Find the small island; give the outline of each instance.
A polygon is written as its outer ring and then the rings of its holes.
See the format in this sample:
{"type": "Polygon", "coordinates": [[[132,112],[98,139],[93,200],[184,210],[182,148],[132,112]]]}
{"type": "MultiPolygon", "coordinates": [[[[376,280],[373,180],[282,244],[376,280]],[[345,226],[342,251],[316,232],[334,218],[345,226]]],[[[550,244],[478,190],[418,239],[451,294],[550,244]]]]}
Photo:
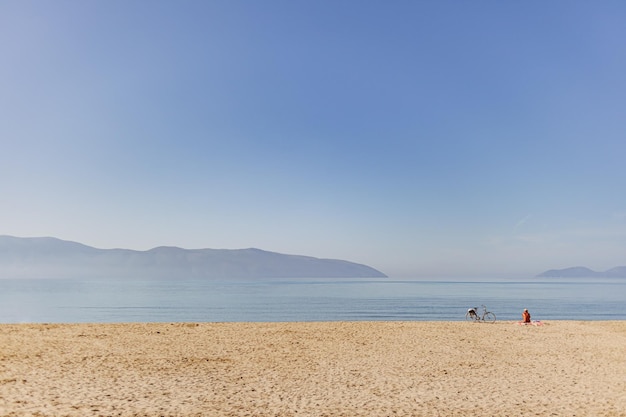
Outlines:
{"type": "Polygon", "coordinates": [[[586,267],[579,266],[577,267],[571,267],[563,269],[554,269],[546,271],[536,276],[538,278],[544,278],[548,277],[555,278],[626,278],[626,266],[620,266],[612,268],[606,271],[600,272],[592,270],[586,267]]]}

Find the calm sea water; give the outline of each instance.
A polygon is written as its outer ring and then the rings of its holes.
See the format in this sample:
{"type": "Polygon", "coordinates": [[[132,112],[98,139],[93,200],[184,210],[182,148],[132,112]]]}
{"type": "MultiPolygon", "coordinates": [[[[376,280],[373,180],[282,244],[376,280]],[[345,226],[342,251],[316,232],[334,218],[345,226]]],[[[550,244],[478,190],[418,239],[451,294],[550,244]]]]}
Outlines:
{"type": "Polygon", "coordinates": [[[572,319],[579,320],[626,320],[626,280],[597,280],[441,281],[378,279],[317,279],[240,281],[236,280],[210,281],[188,280],[59,280],[49,279],[27,280],[0,279],[0,323],[111,322],[240,322],[275,321],[350,321],[375,320],[380,321],[417,320],[450,321],[463,320],[467,308],[484,304],[497,315],[498,320],[519,320],[522,310],[528,307],[534,319],[545,320],[572,319]]]}

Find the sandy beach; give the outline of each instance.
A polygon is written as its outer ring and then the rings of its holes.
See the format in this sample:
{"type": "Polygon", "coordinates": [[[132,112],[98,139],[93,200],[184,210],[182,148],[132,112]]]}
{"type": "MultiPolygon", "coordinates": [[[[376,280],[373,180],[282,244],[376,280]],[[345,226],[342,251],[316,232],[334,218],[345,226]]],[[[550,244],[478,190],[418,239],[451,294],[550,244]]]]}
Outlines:
{"type": "Polygon", "coordinates": [[[0,325],[0,416],[626,416],[626,321],[596,322],[553,321],[540,326],[521,326],[511,322],[488,324],[460,322],[344,322],[298,323],[27,324],[0,325]]]}

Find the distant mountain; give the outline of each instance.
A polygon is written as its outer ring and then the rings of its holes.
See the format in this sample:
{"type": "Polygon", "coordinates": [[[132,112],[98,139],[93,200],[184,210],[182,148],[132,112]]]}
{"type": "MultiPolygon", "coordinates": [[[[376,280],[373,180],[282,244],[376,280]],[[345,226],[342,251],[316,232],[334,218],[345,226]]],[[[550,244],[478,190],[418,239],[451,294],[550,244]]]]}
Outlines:
{"type": "Polygon", "coordinates": [[[280,254],[252,248],[235,250],[215,249],[184,249],[176,247],[158,247],[145,251],[138,251],[126,249],[99,249],[81,244],[49,237],[35,238],[23,238],[8,236],[0,236],[0,278],[146,278],[323,278],[358,278],[387,277],[381,272],[368,266],[342,260],[317,258],[305,256],[280,254]]]}
{"type": "Polygon", "coordinates": [[[619,266],[608,270],[604,272],[604,276],[609,277],[618,277],[623,278],[621,277],[626,277],[626,266],[619,266]]]}
{"type": "Polygon", "coordinates": [[[616,278],[626,278],[626,266],[619,266],[603,272],[597,272],[585,267],[573,267],[562,269],[555,269],[546,271],[536,276],[540,278],[547,277],[574,278],[591,278],[595,277],[616,278]]]}

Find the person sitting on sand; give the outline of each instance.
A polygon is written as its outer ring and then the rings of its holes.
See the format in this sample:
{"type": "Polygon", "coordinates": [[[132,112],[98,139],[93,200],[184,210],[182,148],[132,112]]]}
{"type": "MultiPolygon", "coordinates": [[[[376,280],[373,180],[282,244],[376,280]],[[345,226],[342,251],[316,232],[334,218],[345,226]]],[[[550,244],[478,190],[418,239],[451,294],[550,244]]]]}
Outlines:
{"type": "Polygon", "coordinates": [[[531,317],[527,309],[524,309],[523,313],[522,314],[522,323],[531,323],[531,317]]]}

